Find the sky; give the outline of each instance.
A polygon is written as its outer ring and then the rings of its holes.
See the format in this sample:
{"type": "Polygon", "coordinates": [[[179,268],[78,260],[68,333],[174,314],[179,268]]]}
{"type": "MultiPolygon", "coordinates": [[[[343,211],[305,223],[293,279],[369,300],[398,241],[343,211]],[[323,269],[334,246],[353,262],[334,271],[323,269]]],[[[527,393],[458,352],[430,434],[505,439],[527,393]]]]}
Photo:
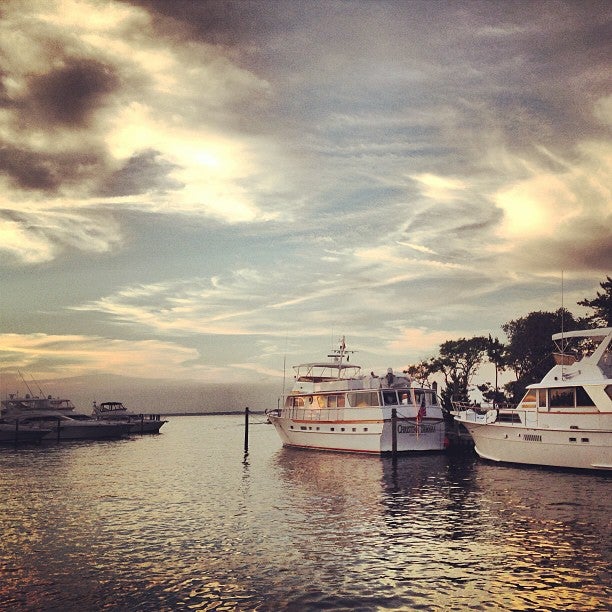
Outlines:
{"type": "Polygon", "coordinates": [[[505,339],[500,325],[535,310],[555,310],[563,304],[578,316],[588,313],[575,302],[594,295],[612,269],[612,99],[610,67],[612,5],[607,2],[288,1],[4,0],[0,6],[0,375],[10,382],[18,371],[38,381],[113,374],[152,382],[278,383],[292,364],[323,358],[344,334],[356,361],[369,370],[399,369],[433,355],[444,340],[490,334],[505,339]]]}

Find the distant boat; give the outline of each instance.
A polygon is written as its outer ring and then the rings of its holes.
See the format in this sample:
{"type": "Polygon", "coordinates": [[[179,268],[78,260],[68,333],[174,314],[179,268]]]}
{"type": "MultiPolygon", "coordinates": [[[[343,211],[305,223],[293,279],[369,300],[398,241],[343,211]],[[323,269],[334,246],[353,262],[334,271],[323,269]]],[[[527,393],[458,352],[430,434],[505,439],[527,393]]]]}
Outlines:
{"type": "Polygon", "coordinates": [[[139,414],[128,411],[122,402],[116,402],[110,401],[98,404],[94,401],[92,415],[94,419],[125,423],[130,426],[130,433],[134,434],[159,433],[160,429],[168,420],[162,420],[158,414],[139,414]]]}
{"type": "Polygon", "coordinates": [[[328,357],[332,360],[295,365],[295,384],[291,392],[286,395],[282,407],[266,411],[266,415],[275,428],[285,446],[315,449],[379,454],[384,453],[416,451],[442,451],[445,447],[445,427],[441,405],[435,391],[429,388],[415,387],[406,375],[395,375],[390,368],[385,376],[363,375],[360,366],[350,363],[350,355],[343,337],[339,349],[334,349],[328,357]]]}
{"type": "Polygon", "coordinates": [[[0,401],[2,422],[14,428],[44,431],[43,440],[75,440],[117,438],[128,435],[130,431],[129,424],[96,420],[89,416],[74,412],[74,406],[70,400],[49,397],[40,397],[28,395],[20,397],[11,394],[8,399],[0,401]]]}
{"type": "Polygon", "coordinates": [[[612,470],[612,327],[592,330],[573,331],[552,335],[553,341],[563,344],[555,355],[555,365],[539,383],[529,385],[523,398],[516,408],[479,409],[473,406],[455,406],[455,420],[465,426],[474,440],[476,453],[482,458],[495,461],[548,466],[600,470],[612,470]],[[579,354],[567,353],[566,342],[577,342],[579,354]]]}

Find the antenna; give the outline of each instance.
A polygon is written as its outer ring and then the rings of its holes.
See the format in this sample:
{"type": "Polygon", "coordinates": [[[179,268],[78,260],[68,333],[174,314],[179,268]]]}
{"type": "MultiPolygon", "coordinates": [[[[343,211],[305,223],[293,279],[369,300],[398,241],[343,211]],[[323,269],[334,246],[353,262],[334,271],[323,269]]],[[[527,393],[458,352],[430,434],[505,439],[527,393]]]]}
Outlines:
{"type": "Polygon", "coordinates": [[[286,355],[285,353],[283,360],[283,381],[282,392],[283,398],[285,395],[285,388],[286,368],[286,355]]]}
{"type": "Polygon", "coordinates": [[[283,402],[285,398],[285,392],[286,370],[286,358],[288,342],[288,336],[286,333],[285,344],[285,348],[283,362],[283,381],[282,390],[283,402]]]}
{"type": "Polygon", "coordinates": [[[565,362],[565,353],[564,330],[564,272],[562,268],[561,273],[561,377],[563,381],[564,375],[563,370],[565,362]]]}
{"type": "Polygon", "coordinates": [[[561,329],[562,337],[563,339],[564,329],[564,273],[562,269],[561,272],[561,329]]]}

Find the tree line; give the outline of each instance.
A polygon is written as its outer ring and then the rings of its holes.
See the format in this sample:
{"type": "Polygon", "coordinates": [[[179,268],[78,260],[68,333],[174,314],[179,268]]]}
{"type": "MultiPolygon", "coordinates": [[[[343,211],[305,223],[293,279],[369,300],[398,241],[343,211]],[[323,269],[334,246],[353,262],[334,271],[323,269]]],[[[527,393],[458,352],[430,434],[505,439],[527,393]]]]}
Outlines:
{"type": "Polygon", "coordinates": [[[553,352],[555,348],[551,338],[553,334],[565,331],[603,327],[612,327],[612,278],[608,276],[600,285],[602,291],[597,291],[595,297],[584,299],[576,303],[591,310],[591,314],[583,318],[574,316],[568,309],[561,308],[553,312],[535,311],[517,319],[509,321],[501,326],[508,340],[504,343],[497,338],[478,336],[446,341],[440,345],[438,355],[409,366],[406,371],[410,376],[422,384],[429,385],[429,378],[436,374],[443,375],[445,386],[441,391],[444,408],[452,409],[452,401],[469,402],[469,389],[473,378],[482,364],[488,362],[495,365],[495,380],[477,386],[486,402],[498,405],[505,403],[516,404],[523,397],[527,385],[541,380],[554,364],[553,352]],[[515,379],[499,388],[497,378],[502,371],[513,371],[515,379]]]}

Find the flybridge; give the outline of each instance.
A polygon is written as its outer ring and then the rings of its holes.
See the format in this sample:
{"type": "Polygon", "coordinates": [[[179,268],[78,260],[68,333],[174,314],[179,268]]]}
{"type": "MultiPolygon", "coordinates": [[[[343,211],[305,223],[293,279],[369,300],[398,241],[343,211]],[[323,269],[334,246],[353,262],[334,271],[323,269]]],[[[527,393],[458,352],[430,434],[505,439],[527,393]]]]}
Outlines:
{"type": "Polygon", "coordinates": [[[349,364],[349,353],[353,353],[356,351],[347,351],[346,346],[345,338],[343,335],[339,349],[334,349],[326,356],[334,360],[331,362],[316,362],[301,364],[294,367],[296,381],[317,383],[362,378],[360,374],[361,370],[361,366],[349,364]]]}
{"type": "Polygon", "coordinates": [[[294,366],[296,380],[300,382],[329,382],[339,380],[344,380],[352,378],[356,378],[360,376],[361,367],[356,365],[346,364],[338,362],[333,363],[317,362],[294,366]]]}
{"type": "Polygon", "coordinates": [[[568,366],[578,362],[584,365],[594,365],[599,366],[605,376],[610,377],[612,373],[612,327],[606,328],[570,331],[553,334],[552,339],[560,352],[554,354],[557,365],[568,366]],[[582,342],[579,346],[579,354],[566,353],[569,342],[573,339],[587,339],[592,340],[595,344],[591,346],[582,342]]]}

